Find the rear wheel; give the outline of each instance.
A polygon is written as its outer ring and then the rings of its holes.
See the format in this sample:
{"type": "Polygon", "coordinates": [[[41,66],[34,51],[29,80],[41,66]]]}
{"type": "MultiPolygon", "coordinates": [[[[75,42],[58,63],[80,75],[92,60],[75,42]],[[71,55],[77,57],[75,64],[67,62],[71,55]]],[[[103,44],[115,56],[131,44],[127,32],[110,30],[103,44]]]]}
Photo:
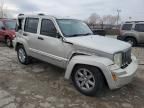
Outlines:
{"type": "Polygon", "coordinates": [[[30,58],[27,54],[23,46],[24,45],[19,45],[17,48],[17,55],[18,59],[21,64],[25,64],[26,65],[30,63],[30,58]]]}
{"type": "Polygon", "coordinates": [[[77,89],[79,91],[83,94],[89,96],[93,96],[97,95],[101,93],[105,83],[104,82],[104,78],[102,74],[99,70],[99,69],[96,68],[92,66],[83,65],[79,65],[75,67],[72,74],[72,80],[74,85],[77,89]]]}
{"type": "Polygon", "coordinates": [[[133,38],[126,38],[126,42],[130,43],[132,46],[136,46],[137,43],[135,39],[133,38]]]}

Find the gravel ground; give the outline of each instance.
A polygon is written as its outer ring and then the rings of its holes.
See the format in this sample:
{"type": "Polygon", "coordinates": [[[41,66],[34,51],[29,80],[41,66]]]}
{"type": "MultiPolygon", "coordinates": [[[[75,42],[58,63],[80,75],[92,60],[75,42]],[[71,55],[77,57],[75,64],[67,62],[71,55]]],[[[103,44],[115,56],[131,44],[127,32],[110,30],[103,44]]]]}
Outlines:
{"type": "Polygon", "coordinates": [[[144,108],[144,85],[143,87],[144,81],[144,47],[141,47],[133,48],[133,53],[136,55],[139,60],[139,67],[137,71],[137,75],[132,83],[117,90],[112,91],[110,90],[106,90],[101,96],[97,97],[88,97],[81,94],[74,88],[70,81],[65,80],[64,77],[64,70],[46,63],[39,61],[33,61],[33,63],[29,65],[25,66],[20,64],[17,59],[15,51],[6,47],[2,44],[0,44],[0,108],[144,108]]]}

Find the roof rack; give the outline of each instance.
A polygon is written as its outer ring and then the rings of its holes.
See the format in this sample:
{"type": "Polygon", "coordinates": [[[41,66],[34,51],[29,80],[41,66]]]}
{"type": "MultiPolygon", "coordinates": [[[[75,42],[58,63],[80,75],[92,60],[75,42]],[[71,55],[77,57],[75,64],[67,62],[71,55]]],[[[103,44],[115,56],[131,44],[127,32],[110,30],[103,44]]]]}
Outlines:
{"type": "Polygon", "coordinates": [[[7,19],[7,17],[2,18],[1,16],[0,19],[7,19]]]}
{"type": "Polygon", "coordinates": [[[19,16],[21,16],[25,15],[21,13],[19,14],[17,15],[19,16]]]}
{"type": "Polygon", "coordinates": [[[40,13],[37,15],[44,16],[46,14],[40,13]]]}
{"type": "Polygon", "coordinates": [[[144,21],[127,21],[124,23],[130,23],[134,22],[135,23],[144,22],[144,21]]]}

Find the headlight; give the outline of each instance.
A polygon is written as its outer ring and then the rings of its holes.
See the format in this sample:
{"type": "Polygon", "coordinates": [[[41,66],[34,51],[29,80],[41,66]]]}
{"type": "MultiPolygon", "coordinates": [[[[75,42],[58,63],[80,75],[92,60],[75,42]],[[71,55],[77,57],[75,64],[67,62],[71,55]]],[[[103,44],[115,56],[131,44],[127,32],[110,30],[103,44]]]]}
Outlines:
{"type": "Polygon", "coordinates": [[[118,53],[114,55],[114,63],[121,67],[122,65],[122,53],[118,53]]]}

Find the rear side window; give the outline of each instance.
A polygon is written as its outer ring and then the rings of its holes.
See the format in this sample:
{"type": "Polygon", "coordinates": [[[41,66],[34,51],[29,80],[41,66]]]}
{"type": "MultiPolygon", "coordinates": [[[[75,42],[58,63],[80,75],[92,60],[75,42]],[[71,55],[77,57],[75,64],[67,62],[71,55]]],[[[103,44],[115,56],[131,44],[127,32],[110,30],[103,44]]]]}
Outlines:
{"type": "Polygon", "coordinates": [[[135,30],[140,32],[144,32],[144,24],[136,24],[135,26],[135,30]]]}
{"type": "Polygon", "coordinates": [[[40,34],[43,35],[49,36],[52,37],[56,37],[56,29],[52,21],[48,19],[43,19],[41,23],[41,27],[40,34]]]}
{"type": "Polygon", "coordinates": [[[132,26],[132,24],[124,24],[122,28],[122,30],[131,30],[132,26]]]}
{"type": "Polygon", "coordinates": [[[24,31],[32,33],[37,33],[37,29],[39,20],[38,18],[26,18],[24,31]]]}
{"type": "Polygon", "coordinates": [[[1,30],[3,26],[4,28],[3,22],[0,21],[0,30],[1,30]]]}

